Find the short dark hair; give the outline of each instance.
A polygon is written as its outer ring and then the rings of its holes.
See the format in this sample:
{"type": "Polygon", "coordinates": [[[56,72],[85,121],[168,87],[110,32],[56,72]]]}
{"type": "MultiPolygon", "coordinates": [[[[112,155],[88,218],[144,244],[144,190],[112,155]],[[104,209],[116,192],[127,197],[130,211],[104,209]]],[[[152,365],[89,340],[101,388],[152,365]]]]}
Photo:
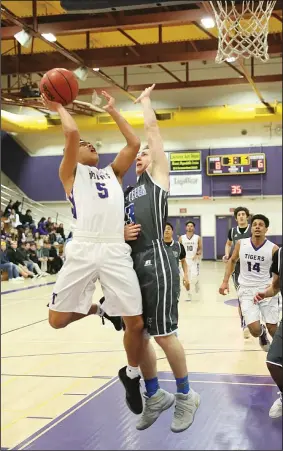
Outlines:
{"type": "Polygon", "coordinates": [[[166,226],[169,226],[172,230],[173,232],[174,229],[172,224],[168,222],[166,222],[166,226]]]}
{"type": "Polygon", "coordinates": [[[186,222],[186,226],[189,224],[193,224],[194,228],[195,227],[195,223],[193,221],[189,220],[190,221],[186,222]]]}
{"type": "Polygon", "coordinates": [[[251,226],[255,220],[262,220],[264,223],[266,228],[268,228],[270,223],[268,218],[264,215],[260,214],[255,214],[257,215],[252,216],[251,222],[251,226]]]}
{"type": "Polygon", "coordinates": [[[237,219],[237,216],[240,211],[244,211],[246,213],[247,219],[250,215],[250,214],[249,210],[245,207],[239,206],[241,207],[237,207],[234,211],[234,218],[237,219]]]}

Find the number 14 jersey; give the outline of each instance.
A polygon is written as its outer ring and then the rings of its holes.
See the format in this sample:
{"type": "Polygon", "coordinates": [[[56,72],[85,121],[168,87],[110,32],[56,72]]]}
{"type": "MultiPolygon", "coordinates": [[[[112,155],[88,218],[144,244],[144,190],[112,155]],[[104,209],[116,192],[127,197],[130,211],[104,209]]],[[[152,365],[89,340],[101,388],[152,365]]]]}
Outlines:
{"type": "Polygon", "coordinates": [[[272,262],[272,252],[275,244],[266,239],[262,245],[257,248],[252,244],[251,238],[247,238],[239,240],[240,246],[240,250],[239,254],[240,258],[240,273],[238,281],[239,281],[240,287],[267,287],[271,282],[271,274],[270,270],[272,262]]]}

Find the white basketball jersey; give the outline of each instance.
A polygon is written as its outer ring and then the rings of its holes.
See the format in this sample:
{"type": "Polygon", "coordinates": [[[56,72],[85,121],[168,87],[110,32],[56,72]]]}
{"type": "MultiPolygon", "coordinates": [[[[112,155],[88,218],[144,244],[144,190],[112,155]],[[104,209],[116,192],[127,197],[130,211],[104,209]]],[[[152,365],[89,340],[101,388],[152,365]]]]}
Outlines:
{"type": "Polygon", "coordinates": [[[267,287],[271,282],[271,275],[270,270],[272,262],[272,251],[275,244],[266,239],[262,246],[255,248],[250,238],[246,238],[239,240],[240,246],[240,274],[238,279],[240,286],[259,287],[267,287]]]}
{"type": "Polygon", "coordinates": [[[75,179],[72,192],[68,199],[72,206],[72,213],[75,220],[75,226],[74,237],[85,236],[96,238],[98,242],[108,242],[113,241],[124,242],[124,196],[122,188],[117,179],[111,166],[101,169],[84,165],[77,163],[75,179]]]}
{"type": "Polygon", "coordinates": [[[199,235],[194,234],[191,238],[188,238],[188,236],[186,234],[181,236],[183,246],[185,247],[186,253],[186,259],[191,259],[195,256],[197,252],[198,246],[199,235]]]}

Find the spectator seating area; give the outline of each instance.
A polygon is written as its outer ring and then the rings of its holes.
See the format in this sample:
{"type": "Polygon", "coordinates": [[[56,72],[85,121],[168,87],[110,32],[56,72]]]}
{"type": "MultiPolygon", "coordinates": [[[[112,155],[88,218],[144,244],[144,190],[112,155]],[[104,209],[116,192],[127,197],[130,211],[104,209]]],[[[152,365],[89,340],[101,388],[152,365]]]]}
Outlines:
{"type": "Polygon", "coordinates": [[[1,212],[1,261],[0,265],[2,281],[9,280],[18,281],[22,281],[27,278],[36,278],[45,277],[52,274],[56,274],[61,268],[63,264],[63,255],[64,245],[66,238],[63,223],[58,224],[52,221],[51,217],[46,218],[42,217],[36,224],[33,218],[31,209],[27,209],[24,213],[20,210],[20,201],[13,202],[12,199],[7,205],[4,212],[1,212]]]}

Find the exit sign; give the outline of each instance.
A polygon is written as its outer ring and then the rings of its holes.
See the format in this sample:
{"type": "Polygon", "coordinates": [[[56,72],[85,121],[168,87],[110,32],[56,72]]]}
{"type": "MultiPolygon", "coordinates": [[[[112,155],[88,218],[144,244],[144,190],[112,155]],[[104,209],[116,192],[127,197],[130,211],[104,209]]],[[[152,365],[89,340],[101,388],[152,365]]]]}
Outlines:
{"type": "Polygon", "coordinates": [[[231,195],[236,196],[234,195],[238,196],[236,195],[242,195],[242,189],[241,185],[231,185],[231,195]]]}

